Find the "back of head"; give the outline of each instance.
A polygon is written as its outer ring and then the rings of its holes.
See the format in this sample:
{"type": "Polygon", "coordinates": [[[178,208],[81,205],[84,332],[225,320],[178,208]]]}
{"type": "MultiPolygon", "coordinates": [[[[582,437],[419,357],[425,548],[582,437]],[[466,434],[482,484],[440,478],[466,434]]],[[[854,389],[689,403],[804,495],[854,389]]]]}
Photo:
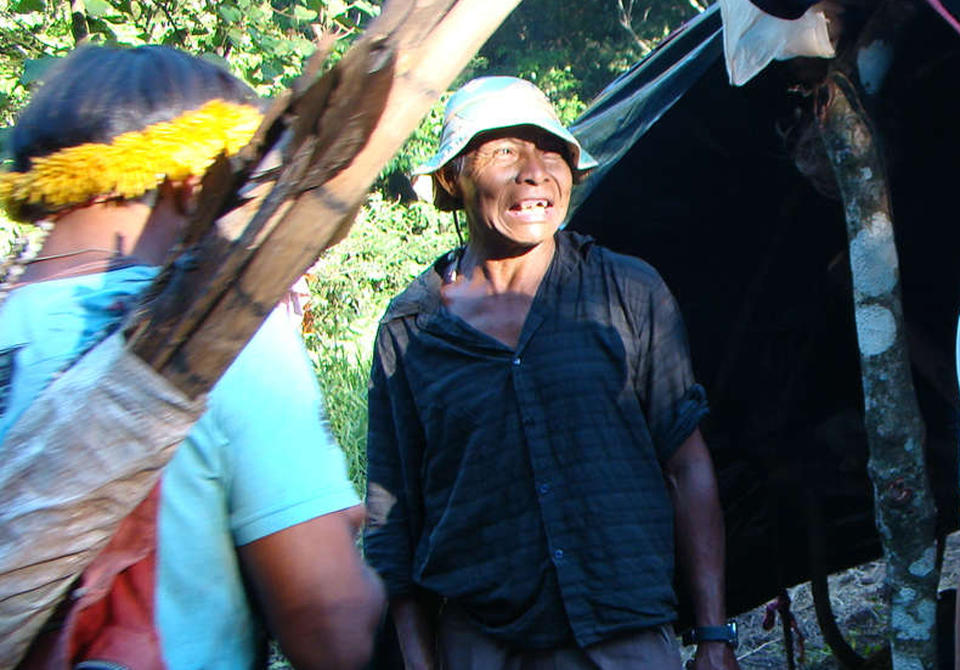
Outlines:
{"type": "Polygon", "coordinates": [[[49,154],[60,149],[85,143],[106,143],[122,133],[139,130],[158,122],[171,120],[216,98],[231,102],[255,104],[256,97],[253,91],[242,82],[212,63],[176,50],[160,46],[145,46],[131,49],[89,46],[82,47],[53,67],[19,118],[11,139],[16,172],[30,169],[30,159],[49,154]]]}
{"type": "Polygon", "coordinates": [[[11,136],[14,171],[0,176],[0,196],[15,219],[35,219],[67,207],[81,206],[97,198],[136,198],[159,185],[166,178],[179,179],[192,175],[200,176],[220,152],[234,153],[249,140],[260,121],[257,97],[248,86],[213,63],[167,47],[155,46],[124,48],[88,46],[79,49],[52,68],[20,116],[11,136]]]}

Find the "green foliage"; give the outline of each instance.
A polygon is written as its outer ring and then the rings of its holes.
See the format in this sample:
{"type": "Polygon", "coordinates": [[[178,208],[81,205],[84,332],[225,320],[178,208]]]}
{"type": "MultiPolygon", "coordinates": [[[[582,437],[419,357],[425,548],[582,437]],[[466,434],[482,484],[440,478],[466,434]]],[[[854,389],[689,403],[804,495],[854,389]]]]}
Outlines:
{"type": "Polygon", "coordinates": [[[0,125],[9,125],[13,122],[16,112],[26,101],[29,95],[28,84],[36,73],[35,63],[49,56],[62,54],[73,45],[68,23],[64,21],[64,11],[59,7],[42,1],[26,0],[6,4],[0,0],[0,125]]]}
{"type": "Polygon", "coordinates": [[[15,244],[20,238],[26,238],[35,241],[40,234],[39,228],[30,224],[16,222],[10,220],[0,209],[0,259],[4,258],[11,254],[15,244]]]}
{"type": "MultiPolygon", "coordinates": [[[[435,151],[443,122],[444,107],[450,96],[449,92],[441,96],[408,139],[402,148],[391,160],[383,171],[384,175],[398,172],[407,175],[415,168],[426,161],[435,151]]],[[[384,183],[382,179],[377,185],[378,190],[383,190],[384,183]]]]}
{"type": "Polygon", "coordinates": [[[357,492],[363,494],[366,482],[366,456],[365,452],[367,423],[367,385],[370,361],[369,357],[351,356],[340,347],[327,350],[321,349],[314,358],[314,368],[324,394],[331,431],[344,451],[350,478],[357,492]]]}
{"type": "Polygon", "coordinates": [[[471,69],[470,76],[485,74],[513,74],[536,82],[569,119],[570,112],[579,107],[576,113],[608,83],[644,55],[671,30],[696,14],[695,2],[684,0],[663,0],[634,7],[633,0],[524,0],[505,21],[480,51],[481,58],[471,69]]]}
{"type": "Polygon", "coordinates": [[[357,354],[368,355],[378,320],[392,297],[399,292],[443,252],[458,244],[451,216],[437,212],[430,204],[418,202],[408,206],[385,199],[381,193],[374,191],[359,214],[348,237],[325,253],[311,271],[311,289],[314,298],[313,321],[313,334],[308,336],[308,346],[329,351],[342,348],[350,356],[357,354]]]}
{"type": "Polygon", "coordinates": [[[311,271],[312,302],[309,308],[313,331],[305,334],[306,347],[311,351],[327,404],[332,431],[346,453],[352,481],[361,490],[365,481],[366,389],[374,336],[378,322],[389,301],[441,254],[458,244],[451,216],[439,213],[430,205],[418,202],[408,206],[386,199],[378,192],[373,192],[359,215],[349,236],[324,254],[311,271]]]}
{"type": "Polygon", "coordinates": [[[71,12],[71,3],[55,3],[42,0],[21,0],[6,2],[0,1],[0,125],[9,125],[28,97],[30,85],[36,81],[50,61],[65,55],[80,42],[105,43],[133,46],[145,44],[162,44],[209,57],[224,63],[262,95],[273,95],[287,87],[301,70],[303,61],[314,51],[316,34],[322,31],[338,36],[334,55],[341,55],[367,19],[380,13],[378,4],[364,0],[228,0],[217,3],[210,0],[156,0],[141,2],[130,0],[84,0],[81,11],[71,12]]]}

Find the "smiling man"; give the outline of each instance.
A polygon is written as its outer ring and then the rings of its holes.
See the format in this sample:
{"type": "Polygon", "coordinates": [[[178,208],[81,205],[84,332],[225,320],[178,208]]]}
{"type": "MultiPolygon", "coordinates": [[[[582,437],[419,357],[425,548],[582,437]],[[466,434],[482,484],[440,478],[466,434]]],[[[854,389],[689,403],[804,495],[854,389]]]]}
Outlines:
{"type": "Polygon", "coordinates": [[[673,298],[655,271],[642,261],[612,253],[584,237],[561,231],[573,184],[597,164],[560,123],[545,97],[534,85],[511,77],[487,77],[467,83],[448,102],[439,151],[419,172],[432,174],[438,208],[466,211],[469,243],[443,256],[390,304],[379,329],[370,384],[366,556],[385,580],[406,668],[484,669],[535,668],[675,670],[681,666],[675,636],[674,537],[693,600],[700,643],[692,666],[698,670],[737,669],[723,599],[723,527],[712,464],[697,426],[707,409],[703,389],[693,381],[683,323],[673,298]]]}

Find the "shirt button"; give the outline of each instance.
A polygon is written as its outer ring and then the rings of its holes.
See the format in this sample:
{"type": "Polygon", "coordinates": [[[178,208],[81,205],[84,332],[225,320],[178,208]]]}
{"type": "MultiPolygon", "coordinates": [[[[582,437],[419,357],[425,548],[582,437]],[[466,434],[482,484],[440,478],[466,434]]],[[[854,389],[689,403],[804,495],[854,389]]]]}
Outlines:
{"type": "Polygon", "coordinates": [[[512,362],[513,366],[520,366],[521,364],[521,358],[519,357],[515,357],[512,362]]]}
{"type": "Polygon", "coordinates": [[[541,495],[546,495],[550,490],[550,485],[546,483],[544,483],[539,485],[538,490],[541,495]]]}
{"type": "Polygon", "coordinates": [[[562,549],[558,549],[554,551],[553,555],[554,561],[558,562],[562,561],[564,557],[564,552],[562,549]]]}

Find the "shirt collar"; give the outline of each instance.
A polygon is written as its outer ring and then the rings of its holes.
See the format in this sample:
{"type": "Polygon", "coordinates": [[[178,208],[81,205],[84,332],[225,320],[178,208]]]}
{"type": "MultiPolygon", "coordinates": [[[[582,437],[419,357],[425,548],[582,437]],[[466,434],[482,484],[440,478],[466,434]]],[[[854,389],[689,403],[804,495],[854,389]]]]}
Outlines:
{"type": "MultiPolygon", "coordinates": [[[[390,303],[383,317],[383,322],[414,315],[435,314],[440,310],[440,292],[445,274],[463,253],[465,247],[458,247],[441,256],[390,303]]],[[[556,251],[550,267],[544,277],[544,281],[558,281],[567,276],[576,266],[580,257],[587,255],[595,242],[594,238],[571,231],[562,230],[555,233],[556,251]]]]}

